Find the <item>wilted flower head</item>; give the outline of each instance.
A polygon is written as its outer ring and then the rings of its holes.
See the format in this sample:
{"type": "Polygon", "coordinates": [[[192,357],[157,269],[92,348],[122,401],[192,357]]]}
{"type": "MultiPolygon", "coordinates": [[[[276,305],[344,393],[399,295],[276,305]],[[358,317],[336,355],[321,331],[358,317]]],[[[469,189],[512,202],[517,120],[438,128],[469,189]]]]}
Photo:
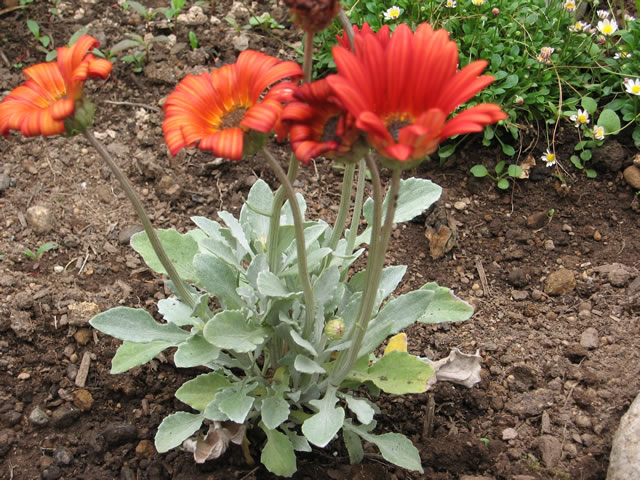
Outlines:
{"type": "Polygon", "coordinates": [[[542,161],[547,165],[545,166],[550,167],[556,164],[556,157],[554,153],[549,149],[547,149],[541,157],[542,161]]]}
{"type": "Polygon", "coordinates": [[[578,109],[576,114],[570,116],[570,120],[575,123],[575,127],[580,127],[581,125],[585,125],[589,123],[589,115],[588,111],[584,110],[578,109]]]}
{"type": "Polygon", "coordinates": [[[540,54],[536,57],[539,62],[548,64],[552,62],[549,61],[551,56],[555,50],[553,47],[548,47],[546,46],[541,48],[540,54]]]}
{"type": "Polygon", "coordinates": [[[627,93],[629,93],[636,96],[640,95],[640,79],[625,78],[624,81],[627,93]]]}
{"type": "Polygon", "coordinates": [[[445,6],[448,8],[456,8],[457,2],[456,4],[456,0],[446,0],[446,2],[445,6]]]}
{"type": "Polygon", "coordinates": [[[606,10],[597,10],[597,16],[601,19],[608,19],[610,16],[610,12],[606,10]]]}
{"type": "Polygon", "coordinates": [[[625,13],[624,16],[624,20],[627,22],[632,22],[636,20],[636,18],[635,17],[625,13]]]}
{"type": "Polygon", "coordinates": [[[283,0],[284,4],[288,7],[293,22],[306,32],[313,33],[323,30],[330,25],[340,10],[340,0],[283,0]]]}
{"type": "Polygon", "coordinates": [[[92,36],[84,35],[72,46],[58,48],[56,62],[42,63],[24,69],[25,83],[12,91],[0,103],[0,134],[8,136],[10,130],[19,130],[25,136],[48,136],[85,129],[91,124],[94,106],[83,98],[83,83],[89,78],[107,78],[113,66],[109,61],[95,58],[89,51],[100,44],[92,36]]]}
{"type": "Polygon", "coordinates": [[[564,6],[564,9],[569,12],[572,12],[576,10],[576,4],[575,0],[566,0],[563,6],[564,6]]]}
{"type": "Polygon", "coordinates": [[[485,0],[471,0],[473,5],[477,6],[481,6],[485,4],[485,0]]]}
{"type": "Polygon", "coordinates": [[[397,6],[392,6],[385,12],[384,13],[384,19],[387,20],[394,20],[398,18],[403,12],[403,11],[404,10],[397,6]]]}
{"type": "Polygon", "coordinates": [[[609,20],[610,19],[605,19],[598,22],[597,27],[602,34],[606,36],[612,35],[618,28],[617,22],[613,19],[609,20]]]}
{"type": "Polygon", "coordinates": [[[356,127],[365,133],[370,144],[385,158],[394,162],[393,168],[399,168],[400,161],[405,168],[433,153],[444,139],[458,134],[482,131],[485,125],[505,119],[507,115],[496,104],[480,104],[462,111],[453,118],[449,118],[454,111],[493,81],[494,77],[481,74],[487,64],[486,60],[472,62],[458,72],[457,68],[459,59],[457,46],[444,29],[434,31],[429,24],[423,23],[414,32],[405,24],[400,24],[391,36],[389,31],[356,35],[356,50],[352,52],[341,46],[333,47],[333,54],[339,75],[330,75],[327,80],[334,94],[356,120],[356,127]]]}
{"type": "Polygon", "coordinates": [[[604,127],[603,127],[599,125],[594,125],[593,130],[593,134],[595,139],[599,140],[603,140],[605,137],[605,132],[604,127]]]}
{"type": "Polygon", "coordinates": [[[578,21],[568,27],[569,31],[574,32],[580,32],[587,31],[590,27],[590,25],[586,23],[581,21],[578,21]]]}

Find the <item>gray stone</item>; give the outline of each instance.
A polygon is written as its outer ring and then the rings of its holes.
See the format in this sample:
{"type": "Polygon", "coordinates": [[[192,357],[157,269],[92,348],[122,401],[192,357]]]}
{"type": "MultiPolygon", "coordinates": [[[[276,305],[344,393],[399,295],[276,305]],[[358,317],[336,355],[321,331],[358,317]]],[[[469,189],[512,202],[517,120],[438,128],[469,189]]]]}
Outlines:
{"type": "Polygon", "coordinates": [[[562,444],[556,437],[549,435],[544,435],[535,440],[535,444],[539,451],[542,461],[547,468],[553,468],[558,465],[562,455],[562,444]]]}
{"type": "Polygon", "coordinates": [[[599,345],[599,336],[597,330],[592,327],[588,327],[581,335],[580,340],[580,344],[584,347],[588,349],[596,349],[599,345]]]}
{"type": "Polygon", "coordinates": [[[182,192],[182,188],[179,182],[178,183],[175,179],[168,175],[163,175],[156,187],[158,192],[158,197],[168,200],[175,200],[179,198],[182,192]]]}
{"type": "Polygon", "coordinates": [[[50,420],[49,417],[44,410],[40,407],[35,407],[32,411],[29,416],[29,420],[33,425],[40,426],[44,426],[48,424],[50,420]]]}
{"type": "Polygon", "coordinates": [[[130,242],[132,236],[136,233],[143,231],[145,229],[140,225],[130,225],[125,228],[119,232],[118,236],[118,240],[119,244],[124,245],[128,245],[130,242]]]}
{"type": "Polygon", "coordinates": [[[541,415],[544,410],[553,406],[553,395],[552,390],[541,388],[530,392],[524,392],[513,396],[506,406],[506,409],[513,414],[523,417],[532,417],[541,415]]]}
{"type": "Polygon", "coordinates": [[[10,188],[11,184],[11,180],[9,176],[5,174],[0,174],[0,193],[10,188]]]}
{"type": "Polygon", "coordinates": [[[13,426],[19,423],[22,417],[22,415],[18,412],[14,410],[11,410],[2,415],[2,420],[9,426],[13,426]]]}
{"type": "Polygon", "coordinates": [[[593,270],[602,274],[606,274],[608,282],[609,281],[613,287],[625,287],[631,280],[631,279],[637,275],[637,270],[624,264],[615,263],[598,266],[593,270]]]}
{"type": "Polygon", "coordinates": [[[81,413],[80,410],[72,406],[71,404],[65,403],[53,411],[51,418],[51,424],[57,428],[63,428],[67,427],[71,425],[77,420],[81,413]]]}
{"type": "Polygon", "coordinates": [[[633,402],[628,410],[622,418],[613,439],[607,476],[607,480],[623,480],[636,479],[640,478],[640,395],[638,395],[633,402]]]}
{"type": "Polygon", "coordinates": [[[206,24],[209,18],[204,13],[200,6],[193,6],[184,14],[179,14],[177,17],[177,22],[183,24],[191,26],[196,26],[206,24]]]}
{"type": "Polygon", "coordinates": [[[571,292],[576,288],[576,282],[574,272],[564,268],[562,268],[552,273],[546,278],[544,289],[544,293],[552,296],[556,296],[571,292]]]}
{"type": "Polygon", "coordinates": [[[27,223],[33,230],[36,234],[44,234],[49,232],[52,230],[54,223],[54,216],[52,211],[48,207],[41,205],[35,205],[27,209],[26,216],[27,223]]]}
{"type": "Polygon", "coordinates": [[[35,331],[35,326],[32,320],[31,312],[27,311],[19,310],[10,310],[10,326],[11,330],[15,333],[18,338],[28,338],[35,331]]]}
{"type": "Polygon", "coordinates": [[[103,433],[104,438],[109,445],[118,445],[132,441],[137,438],[137,430],[136,425],[124,423],[112,423],[106,427],[103,433]]]}
{"type": "Polygon", "coordinates": [[[640,168],[634,165],[632,165],[624,169],[623,176],[628,185],[629,185],[635,190],[640,190],[640,168]]]}
{"type": "Polygon", "coordinates": [[[246,34],[241,34],[233,38],[232,43],[233,46],[236,51],[241,52],[247,50],[249,47],[249,38],[246,34]]]}
{"type": "Polygon", "coordinates": [[[617,172],[623,168],[627,158],[627,154],[623,146],[614,139],[610,139],[605,144],[598,148],[593,149],[593,157],[592,161],[594,165],[603,166],[608,170],[613,172],[617,172]]]}
{"type": "Polygon", "coordinates": [[[58,464],[65,465],[70,465],[73,460],[73,453],[69,448],[65,447],[59,447],[54,451],[53,456],[54,461],[58,464]]]}
{"type": "Polygon", "coordinates": [[[509,273],[508,278],[508,283],[517,288],[521,288],[526,286],[529,284],[530,278],[526,270],[519,268],[515,268],[509,273]]]}
{"type": "Polygon", "coordinates": [[[60,468],[56,465],[53,464],[48,466],[41,471],[41,480],[56,480],[62,477],[62,472],[60,468]]]}
{"type": "Polygon", "coordinates": [[[508,441],[514,439],[518,437],[518,433],[516,429],[512,428],[507,428],[503,430],[502,431],[502,440],[508,441]]]}

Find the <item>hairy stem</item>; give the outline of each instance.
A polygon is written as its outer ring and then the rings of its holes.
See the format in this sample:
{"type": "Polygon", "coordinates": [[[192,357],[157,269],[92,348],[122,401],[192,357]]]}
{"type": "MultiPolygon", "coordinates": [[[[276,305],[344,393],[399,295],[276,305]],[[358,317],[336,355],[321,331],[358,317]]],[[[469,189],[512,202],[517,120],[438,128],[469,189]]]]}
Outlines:
{"type": "Polygon", "coordinates": [[[188,290],[184,281],[179,275],[164,249],[142,204],[124,173],[120,169],[104,146],[95,138],[91,132],[87,129],[82,133],[105,161],[117,179],[133,207],[144,228],[153,249],[176,289],[178,297],[192,309],[195,307],[195,300],[188,290]]]}
{"type": "Polygon", "coordinates": [[[339,241],[342,236],[351,204],[351,193],[353,189],[353,183],[355,167],[355,163],[350,162],[345,165],[341,195],[339,208],[330,240],[328,246],[334,251],[339,241]]]}

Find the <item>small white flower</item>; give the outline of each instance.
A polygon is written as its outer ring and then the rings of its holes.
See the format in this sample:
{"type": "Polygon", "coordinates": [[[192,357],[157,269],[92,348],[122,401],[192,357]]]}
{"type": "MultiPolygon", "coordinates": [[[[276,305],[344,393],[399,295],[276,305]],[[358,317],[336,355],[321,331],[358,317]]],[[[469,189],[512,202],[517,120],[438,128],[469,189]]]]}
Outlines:
{"type": "Polygon", "coordinates": [[[547,165],[545,166],[550,167],[556,164],[556,157],[554,153],[549,150],[551,149],[547,149],[544,153],[541,158],[543,162],[547,165]]]}
{"type": "Polygon", "coordinates": [[[626,89],[627,93],[629,93],[633,95],[640,96],[640,79],[625,78],[624,82],[626,89]]]}
{"type": "Polygon", "coordinates": [[[540,54],[536,57],[539,62],[547,64],[551,63],[550,61],[550,57],[553,53],[556,50],[552,47],[551,47],[546,46],[541,48],[540,54]]]}
{"type": "Polygon", "coordinates": [[[473,5],[478,6],[480,6],[484,5],[485,1],[486,0],[471,0],[473,5]]]}
{"type": "Polygon", "coordinates": [[[590,25],[586,23],[581,21],[578,21],[572,25],[571,25],[567,28],[572,32],[581,32],[587,30],[590,26],[590,25]]]}
{"type": "Polygon", "coordinates": [[[403,9],[397,6],[392,6],[385,12],[384,13],[384,19],[387,20],[392,20],[396,19],[403,13],[403,9]]]}
{"type": "Polygon", "coordinates": [[[573,0],[566,0],[563,6],[564,6],[564,9],[569,12],[572,12],[576,10],[576,2],[573,0]]]}
{"type": "Polygon", "coordinates": [[[617,22],[613,19],[611,20],[605,19],[598,22],[597,27],[602,34],[606,36],[612,35],[618,28],[617,22]]]}
{"type": "Polygon", "coordinates": [[[626,22],[632,22],[636,20],[636,18],[628,14],[624,14],[624,18],[626,22]]]}
{"type": "Polygon", "coordinates": [[[570,120],[575,123],[575,127],[580,127],[581,125],[585,125],[589,123],[589,113],[585,110],[578,109],[576,114],[570,116],[570,120]]]}
{"type": "Polygon", "coordinates": [[[610,16],[610,12],[606,10],[597,10],[597,16],[601,19],[608,19],[610,16]]]}
{"type": "Polygon", "coordinates": [[[597,125],[596,124],[593,128],[593,134],[595,139],[598,140],[604,140],[605,136],[605,132],[604,127],[597,125]]]}
{"type": "Polygon", "coordinates": [[[613,57],[615,59],[630,58],[632,57],[632,53],[630,52],[616,52],[613,57]]]}
{"type": "Polygon", "coordinates": [[[446,7],[449,8],[456,8],[456,0],[447,0],[446,3],[446,7]]]}

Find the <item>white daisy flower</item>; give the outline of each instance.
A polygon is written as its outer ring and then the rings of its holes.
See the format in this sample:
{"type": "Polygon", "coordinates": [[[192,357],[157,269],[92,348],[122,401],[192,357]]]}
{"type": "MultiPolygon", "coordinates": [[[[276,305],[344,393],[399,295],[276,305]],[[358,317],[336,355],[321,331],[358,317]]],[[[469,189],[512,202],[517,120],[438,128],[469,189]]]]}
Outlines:
{"type": "Polygon", "coordinates": [[[580,127],[581,125],[585,125],[589,123],[589,115],[588,111],[584,110],[578,109],[576,114],[570,116],[570,120],[575,123],[575,127],[580,127]]]}
{"type": "Polygon", "coordinates": [[[624,81],[627,93],[629,93],[633,95],[640,96],[640,79],[625,78],[624,81]]]}
{"type": "Polygon", "coordinates": [[[612,35],[618,28],[617,22],[613,19],[609,20],[610,19],[605,19],[598,22],[597,27],[598,29],[603,35],[608,36],[612,35]]]}
{"type": "Polygon", "coordinates": [[[590,26],[590,25],[586,23],[581,21],[578,21],[572,25],[571,25],[567,28],[572,32],[582,32],[587,30],[590,26]]]}
{"type": "Polygon", "coordinates": [[[593,128],[593,134],[595,139],[598,140],[604,140],[605,136],[605,132],[604,127],[597,125],[596,124],[593,128]]]}
{"type": "Polygon", "coordinates": [[[486,0],[471,0],[473,5],[478,6],[480,6],[484,5],[485,1],[486,0]]]}
{"type": "Polygon", "coordinates": [[[447,0],[446,3],[446,7],[449,8],[456,8],[456,0],[447,0]]]}
{"type": "Polygon", "coordinates": [[[397,6],[392,6],[385,12],[384,13],[384,19],[387,20],[394,20],[398,18],[403,12],[403,11],[404,10],[397,6]]]}
{"type": "Polygon", "coordinates": [[[608,19],[610,16],[610,12],[606,10],[597,10],[597,16],[601,19],[608,19]]]}
{"type": "Polygon", "coordinates": [[[542,161],[547,165],[545,166],[550,167],[556,164],[556,157],[554,153],[549,150],[551,149],[547,149],[541,157],[542,161]]]}
{"type": "Polygon", "coordinates": [[[636,20],[636,18],[630,15],[625,13],[624,16],[625,21],[628,22],[632,22],[636,20]]]}
{"type": "Polygon", "coordinates": [[[613,57],[615,59],[630,58],[632,57],[632,53],[630,52],[616,52],[613,57]]]}
{"type": "Polygon", "coordinates": [[[573,0],[566,0],[563,6],[564,6],[564,9],[569,12],[572,12],[576,10],[576,2],[573,0]]]}

